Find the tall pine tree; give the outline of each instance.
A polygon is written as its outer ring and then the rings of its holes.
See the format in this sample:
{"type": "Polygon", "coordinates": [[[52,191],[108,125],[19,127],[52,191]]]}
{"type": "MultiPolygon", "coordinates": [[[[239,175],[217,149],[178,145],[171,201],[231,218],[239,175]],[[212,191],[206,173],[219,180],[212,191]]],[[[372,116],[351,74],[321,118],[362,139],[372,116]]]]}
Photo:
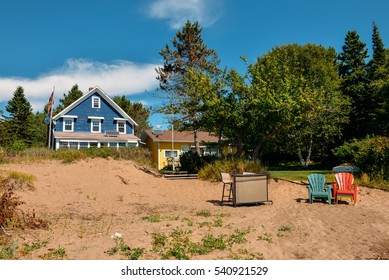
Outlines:
{"type": "Polygon", "coordinates": [[[348,139],[365,137],[368,133],[368,127],[371,122],[372,106],[371,108],[372,97],[368,90],[368,76],[366,59],[368,58],[368,51],[364,42],[360,41],[360,37],[356,31],[349,31],[346,36],[345,43],[342,48],[343,52],[338,55],[339,67],[339,74],[342,79],[341,88],[343,93],[351,98],[351,107],[350,122],[345,131],[345,138],[348,139]]]}
{"type": "Polygon", "coordinates": [[[6,109],[10,116],[5,117],[5,125],[7,133],[6,138],[7,144],[11,144],[17,141],[23,143],[27,145],[31,145],[34,137],[33,118],[32,108],[31,105],[24,95],[24,90],[20,85],[15,91],[12,99],[7,102],[6,109]]]}
{"type": "Polygon", "coordinates": [[[376,135],[388,135],[389,129],[389,88],[389,67],[387,54],[382,40],[380,36],[377,24],[373,21],[373,29],[372,42],[373,52],[372,59],[368,62],[369,82],[369,88],[372,98],[372,122],[370,126],[370,132],[376,135]]]}
{"type": "Polygon", "coordinates": [[[379,31],[377,24],[374,21],[373,24],[372,47],[373,52],[372,57],[373,58],[369,61],[368,66],[369,76],[370,80],[378,80],[383,78],[386,74],[386,69],[385,69],[387,65],[386,52],[383,42],[380,36],[379,31]]]}
{"type": "Polygon", "coordinates": [[[178,118],[185,128],[194,130],[194,140],[196,147],[196,152],[200,151],[196,135],[197,130],[201,127],[200,121],[201,117],[201,110],[199,109],[201,102],[201,98],[199,94],[188,88],[189,70],[201,73],[207,76],[211,76],[217,72],[219,61],[216,52],[205,45],[202,36],[202,29],[197,22],[192,23],[188,20],[182,30],[177,32],[173,40],[171,40],[172,48],[168,44],[159,52],[164,60],[164,66],[156,69],[160,86],[160,90],[165,93],[162,97],[163,101],[163,107],[161,112],[178,118]]]}

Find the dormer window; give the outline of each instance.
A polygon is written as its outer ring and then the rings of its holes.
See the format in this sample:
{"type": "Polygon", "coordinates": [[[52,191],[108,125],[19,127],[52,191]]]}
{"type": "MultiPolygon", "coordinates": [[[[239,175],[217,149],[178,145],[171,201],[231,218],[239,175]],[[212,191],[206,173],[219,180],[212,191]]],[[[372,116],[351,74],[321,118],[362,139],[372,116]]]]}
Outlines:
{"type": "Polygon", "coordinates": [[[100,108],[100,98],[96,96],[93,96],[92,99],[92,108],[100,108]]]}

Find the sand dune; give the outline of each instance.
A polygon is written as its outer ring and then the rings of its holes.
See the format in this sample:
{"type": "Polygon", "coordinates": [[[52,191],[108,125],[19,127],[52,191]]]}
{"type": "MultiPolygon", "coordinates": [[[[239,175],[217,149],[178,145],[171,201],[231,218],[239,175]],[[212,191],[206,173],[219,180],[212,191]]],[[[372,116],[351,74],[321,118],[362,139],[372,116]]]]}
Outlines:
{"type": "Polygon", "coordinates": [[[228,205],[220,206],[222,183],[212,183],[200,180],[169,180],[165,178],[156,177],[141,170],[132,161],[120,161],[109,159],[92,159],[69,164],[64,164],[57,161],[1,165],[0,170],[13,170],[35,175],[35,190],[19,192],[22,200],[26,202],[25,209],[34,209],[39,217],[50,221],[50,228],[46,230],[12,231],[13,237],[24,243],[46,241],[47,245],[22,257],[29,259],[40,259],[46,253],[60,247],[66,250],[66,258],[80,260],[122,259],[127,257],[120,253],[110,255],[106,252],[116,245],[112,237],[116,232],[121,235],[124,243],[131,248],[144,248],[140,259],[161,259],[163,252],[155,249],[155,237],[163,235],[171,238],[173,232],[186,232],[189,241],[194,243],[199,242],[207,236],[221,237],[225,240],[240,233],[248,241],[236,242],[224,249],[211,251],[205,254],[187,254],[192,259],[258,259],[277,260],[308,259],[321,260],[388,259],[389,251],[389,192],[364,187],[360,187],[357,207],[346,202],[335,205],[329,205],[318,201],[313,204],[307,202],[307,190],[303,185],[282,181],[269,180],[269,198],[275,203],[256,206],[240,206],[235,208],[228,205]],[[208,217],[201,213],[211,213],[208,217]]]}

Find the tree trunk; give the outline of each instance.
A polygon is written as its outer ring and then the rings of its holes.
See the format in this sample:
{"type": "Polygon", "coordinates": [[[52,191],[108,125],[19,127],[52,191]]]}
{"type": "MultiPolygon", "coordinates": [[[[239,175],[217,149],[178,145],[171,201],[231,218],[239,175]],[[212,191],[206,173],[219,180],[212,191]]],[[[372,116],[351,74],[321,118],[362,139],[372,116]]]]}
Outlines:
{"type": "Polygon", "coordinates": [[[264,150],[264,145],[263,143],[259,143],[259,145],[258,143],[254,149],[253,154],[253,160],[258,160],[260,163],[261,161],[264,150]]]}
{"type": "Polygon", "coordinates": [[[197,130],[196,128],[194,131],[194,141],[196,153],[198,155],[200,155],[200,147],[198,139],[197,130]]]}
{"type": "Polygon", "coordinates": [[[299,156],[300,165],[304,167],[305,165],[306,167],[305,163],[305,160],[304,160],[300,146],[298,146],[297,150],[298,158],[299,156]]]}
{"type": "Polygon", "coordinates": [[[238,158],[240,157],[243,151],[243,144],[242,135],[238,135],[237,140],[238,140],[237,145],[237,150],[234,156],[238,158]]]}
{"type": "Polygon", "coordinates": [[[222,157],[223,156],[222,145],[222,139],[223,129],[221,128],[219,129],[218,144],[218,157],[222,157]]]}
{"type": "Polygon", "coordinates": [[[306,163],[306,165],[307,167],[310,163],[310,159],[312,152],[313,140],[313,136],[311,133],[310,138],[310,140],[308,149],[307,156],[305,161],[306,163]]]}
{"type": "Polygon", "coordinates": [[[307,153],[305,160],[303,157],[302,151],[300,146],[298,143],[297,153],[299,158],[300,164],[301,166],[306,167],[310,164],[310,159],[312,152],[313,139],[313,135],[311,133],[310,138],[309,144],[308,148],[307,153]]]}

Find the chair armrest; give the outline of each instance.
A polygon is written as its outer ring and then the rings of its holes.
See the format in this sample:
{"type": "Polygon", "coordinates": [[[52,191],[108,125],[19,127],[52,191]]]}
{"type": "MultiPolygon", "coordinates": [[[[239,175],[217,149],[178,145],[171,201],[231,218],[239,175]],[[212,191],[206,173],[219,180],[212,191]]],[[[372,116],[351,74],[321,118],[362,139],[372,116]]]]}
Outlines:
{"type": "Polygon", "coordinates": [[[331,185],[326,185],[325,188],[326,189],[332,190],[333,188],[333,186],[331,185]]]}

